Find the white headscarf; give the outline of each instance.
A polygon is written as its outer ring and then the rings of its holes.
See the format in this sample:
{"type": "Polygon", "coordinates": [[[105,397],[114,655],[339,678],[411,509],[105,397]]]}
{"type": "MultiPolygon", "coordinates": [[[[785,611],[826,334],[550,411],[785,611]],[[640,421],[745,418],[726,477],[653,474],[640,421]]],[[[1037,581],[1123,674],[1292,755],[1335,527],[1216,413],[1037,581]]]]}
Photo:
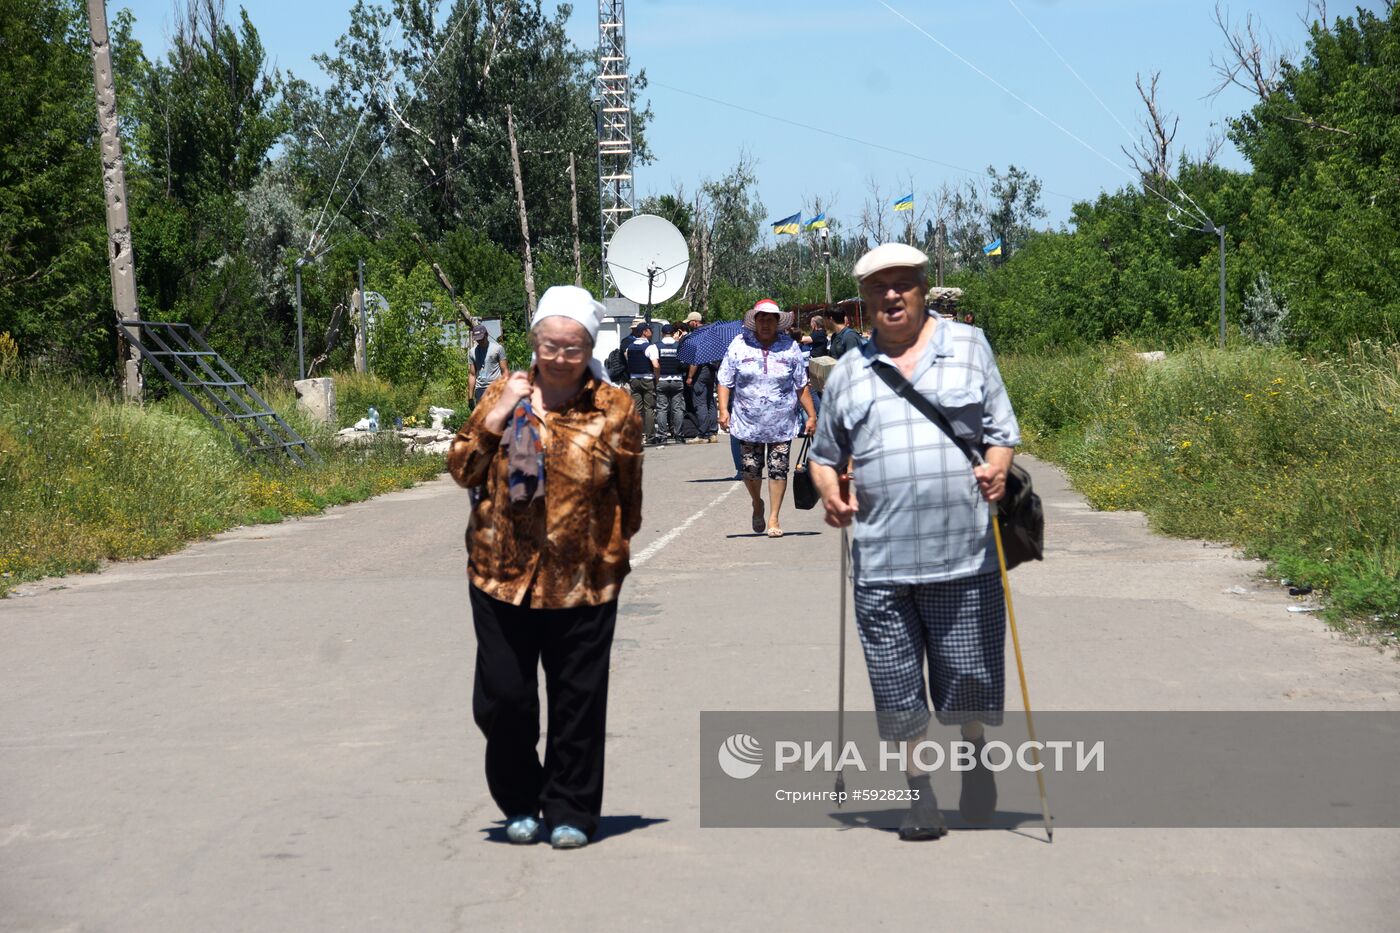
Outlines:
{"type": "MultiPolygon", "coordinates": [[[[597,334],[606,315],[606,308],[586,290],[578,286],[562,285],[548,288],[538,301],[537,310],[531,322],[532,328],[545,318],[558,316],[577,321],[587,332],[591,342],[596,343],[597,334]]],[[[589,371],[594,377],[606,382],[610,382],[601,362],[594,357],[589,360],[589,371]]]]}
{"type": "Polygon", "coordinates": [[[538,301],[537,310],[531,322],[532,328],[545,318],[555,316],[565,317],[577,322],[585,328],[591,340],[596,342],[597,334],[606,314],[605,306],[594,299],[588,291],[580,287],[569,285],[548,288],[538,301]]]}

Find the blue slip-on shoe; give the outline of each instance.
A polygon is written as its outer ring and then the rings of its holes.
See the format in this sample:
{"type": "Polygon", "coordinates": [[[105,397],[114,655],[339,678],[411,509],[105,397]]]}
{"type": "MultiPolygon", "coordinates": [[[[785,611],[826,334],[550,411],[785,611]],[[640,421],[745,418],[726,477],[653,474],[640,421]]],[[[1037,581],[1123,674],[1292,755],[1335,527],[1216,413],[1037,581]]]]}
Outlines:
{"type": "Polygon", "coordinates": [[[525,815],[512,818],[506,824],[506,834],[509,841],[514,844],[531,844],[537,841],[541,825],[539,820],[533,816],[525,815]]]}
{"type": "Polygon", "coordinates": [[[569,849],[582,847],[588,845],[588,838],[581,830],[569,825],[565,824],[554,827],[550,837],[550,845],[556,849],[569,849]]]}

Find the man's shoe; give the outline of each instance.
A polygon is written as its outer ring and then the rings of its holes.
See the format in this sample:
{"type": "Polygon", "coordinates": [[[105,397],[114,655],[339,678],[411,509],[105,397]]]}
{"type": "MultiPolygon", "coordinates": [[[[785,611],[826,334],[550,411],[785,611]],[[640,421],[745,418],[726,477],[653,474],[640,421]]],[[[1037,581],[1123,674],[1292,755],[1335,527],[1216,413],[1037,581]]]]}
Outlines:
{"type": "Polygon", "coordinates": [[[588,837],[580,830],[565,823],[554,828],[550,837],[550,844],[555,849],[570,849],[583,847],[588,844],[588,837]]]}
{"type": "Polygon", "coordinates": [[[898,831],[900,841],[926,841],[935,840],[947,834],[947,826],[935,800],[916,802],[906,815],[898,831]]]}
{"type": "Polygon", "coordinates": [[[982,761],[982,750],[986,743],[985,736],[973,742],[975,761],[974,769],[962,772],[962,783],[959,809],[961,818],[971,824],[984,824],[989,822],[996,809],[997,799],[997,791],[994,774],[982,761]]]}
{"type": "Polygon", "coordinates": [[[511,818],[506,824],[506,836],[512,844],[531,844],[537,841],[540,828],[540,821],[533,816],[525,815],[511,818]]]}

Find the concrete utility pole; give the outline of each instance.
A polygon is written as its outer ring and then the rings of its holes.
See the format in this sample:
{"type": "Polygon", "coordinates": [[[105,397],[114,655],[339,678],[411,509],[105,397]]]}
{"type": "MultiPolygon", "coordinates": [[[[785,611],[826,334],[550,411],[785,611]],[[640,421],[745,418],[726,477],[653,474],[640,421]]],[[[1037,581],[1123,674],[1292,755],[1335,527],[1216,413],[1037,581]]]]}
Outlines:
{"type": "Polygon", "coordinates": [[[508,104],[506,108],[508,136],[519,212],[524,258],[524,283],[526,291],[528,312],[531,320],[536,310],[537,302],[533,272],[533,265],[519,156],[514,132],[512,107],[508,104]]]}
{"type": "Polygon", "coordinates": [[[359,371],[367,374],[369,370],[368,357],[368,339],[366,297],[364,286],[364,265],[362,257],[357,260],[358,289],[357,296],[360,326],[358,339],[359,359],[359,371]]]}
{"type": "Polygon", "coordinates": [[[108,235],[108,247],[114,311],[117,319],[118,357],[122,364],[123,393],[127,401],[140,402],[143,394],[139,366],[139,352],[131,342],[124,323],[140,319],[137,301],[131,231],[127,208],[127,196],[107,24],[105,0],[87,0],[98,119],[101,136],[101,155],[108,235]]]}
{"type": "Polygon", "coordinates": [[[935,251],[936,287],[944,287],[944,253],[946,241],[946,229],[944,221],[940,219],[935,232],[935,251]]]}
{"type": "Polygon", "coordinates": [[[579,232],[578,201],[576,178],[575,155],[571,152],[569,156],[569,174],[571,189],[571,210],[574,258],[576,269],[576,276],[575,285],[582,288],[581,251],[579,232]]]}
{"type": "Polygon", "coordinates": [[[1225,228],[1221,226],[1216,228],[1219,239],[1219,252],[1220,266],[1219,283],[1220,315],[1219,338],[1221,350],[1225,348],[1226,342],[1226,253],[1225,228]]]}

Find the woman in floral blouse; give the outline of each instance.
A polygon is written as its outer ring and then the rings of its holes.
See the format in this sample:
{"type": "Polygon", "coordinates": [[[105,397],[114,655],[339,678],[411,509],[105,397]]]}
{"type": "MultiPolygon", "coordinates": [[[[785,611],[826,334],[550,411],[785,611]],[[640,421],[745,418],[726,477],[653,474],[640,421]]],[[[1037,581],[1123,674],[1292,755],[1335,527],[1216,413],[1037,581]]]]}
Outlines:
{"type": "Polygon", "coordinates": [[[807,383],[807,363],[799,346],[783,332],[792,322],[792,315],[784,312],[772,300],[764,299],[746,314],[743,332],[733,340],[718,371],[719,424],[740,442],[741,473],[752,502],[751,528],[757,534],[782,537],[778,516],[786,489],[790,450],[799,404],[807,415],[804,432],[811,435],[817,426],[813,402],[807,383]],[[766,521],[762,496],[762,470],[767,464],[770,500],[766,521]]]}
{"type": "Polygon", "coordinates": [[[536,360],[528,372],[516,372],[490,386],[451,446],[447,465],[456,482],[474,492],[467,547],[471,610],[478,643],[472,713],[486,737],[486,774],[489,790],[507,818],[506,836],[514,843],[532,843],[540,836],[542,815],[556,849],[584,846],[597,828],[602,799],[608,669],[620,587],[629,570],[629,540],[641,526],[642,425],[628,392],[606,383],[592,349],[605,309],[581,288],[560,285],[542,295],[531,329],[536,360]],[[535,751],[539,736],[538,669],[543,664],[547,694],[548,738],[543,765],[535,751]]]}

